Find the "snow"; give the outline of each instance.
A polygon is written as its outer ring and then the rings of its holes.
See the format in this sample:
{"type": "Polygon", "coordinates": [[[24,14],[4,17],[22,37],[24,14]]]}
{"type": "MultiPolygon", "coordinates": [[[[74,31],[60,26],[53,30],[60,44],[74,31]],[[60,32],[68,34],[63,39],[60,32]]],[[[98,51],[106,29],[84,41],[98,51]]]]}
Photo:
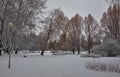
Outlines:
{"type": "Polygon", "coordinates": [[[85,67],[86,62],[91,61],[97,60],[102,61],[106,61],[104,62],[109,61],[120,60],[120,58],[82,58],[78,55],[60,55],[54,56],[50,55],[40,56],[39,53],[34,54],[33,52],[34,55],[31,54],[33,53],[26,53],[27,57],[25,58],[22,56],[25,54],[12,55],[12,60],[11,69],[8,69],[7,67],[8,61],[8,57],[7,55],[1,56],[0,57],[0,77],[120,77],[120,74],[118,73],[106,72],[94,71],[90,70],[85,67]]]}
{"type": "Polygon", "coordinates": [[[90,53],[87,52],[89,51],[83,51],[79,53],[85,55],[90,53]]]}

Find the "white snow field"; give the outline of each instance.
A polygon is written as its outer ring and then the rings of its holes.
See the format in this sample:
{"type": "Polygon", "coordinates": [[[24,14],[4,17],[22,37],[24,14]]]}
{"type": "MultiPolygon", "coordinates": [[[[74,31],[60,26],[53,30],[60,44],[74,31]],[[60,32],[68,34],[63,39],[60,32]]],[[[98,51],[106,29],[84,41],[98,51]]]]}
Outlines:
{"type": "Polygon", "coordinates": [[[120,60],[120,58],[82,58],[78,55],[59,55],[61,56],[57,55],[53,56],[52,55],[40,56],[40,54],[36,54],[32,55],[33,54],[27,55],[26,59],[25,57],[24,59],[23,54],[19,54],[17,55],[12,55],[12,58],[11,69],[9,69],[7,68],[8,62],[8,57],[7,55],[1,56],[0,57],[0,77],[120,77],[120,73],[107,72],[103,72],[90,70],[85,67],[86,62],[93,60],[97,60],[108,61],[120,60]]]}

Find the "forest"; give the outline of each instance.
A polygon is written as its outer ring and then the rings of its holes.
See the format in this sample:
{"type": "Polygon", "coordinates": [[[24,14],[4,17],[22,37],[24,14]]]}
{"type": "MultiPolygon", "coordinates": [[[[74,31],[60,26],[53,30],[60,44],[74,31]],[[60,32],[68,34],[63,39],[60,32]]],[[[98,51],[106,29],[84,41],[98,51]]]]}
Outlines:
{"type": "Polygon", "coordinates": [[[94,17],[94,15],[88,14],[88,15],[84,17],[80,15],[77,13],[70,19],[66,16],[65,16],[63,11],[59,8],[54,9],[49,12],[46,11],[46,4],[47,0],[0,0],[0,53],[1,57],[4,53],[12,54],[14,50],[16,55],[20,50],[28,50],[32,52],[37,51],[42,51],[41,54],[42,56],[46,50],[54,51],[56,52],[60,50],[61,52],[64,51],[70,51],[74,54],[76,51],[79,55],[81,50],[82,51],[87,51],[90,53],[98,53],[104,56],[113,56],[120,55],[120,4],[119,6],[120,2],[119,0],[105,0],[109,5],[109,7],[103,14],[100,21],[97,21],[94,17]]]}

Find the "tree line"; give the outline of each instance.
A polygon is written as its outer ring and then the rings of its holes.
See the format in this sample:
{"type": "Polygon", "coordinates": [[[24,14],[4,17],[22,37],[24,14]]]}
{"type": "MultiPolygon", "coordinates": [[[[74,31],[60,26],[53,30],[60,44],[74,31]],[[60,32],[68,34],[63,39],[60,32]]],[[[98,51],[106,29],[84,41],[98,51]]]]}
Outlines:
{"type": "Polygon", "coordinates": [[[50,11],[51,12],[46,13],[44,11],[46,7],[46,0],[0,0],[0,50],[1,48],[0,53],[1,56],[1,51],[4,50],[4,52],[11,52],[15,50],[17,54],[17,50],[29,50],[33,51],[38,50],[42,50],[41,56],[43,54],[45,50],[58,51],[58,50],[65,51],[70,51],[74,54],[76,50],[79,54],[81,50],[85,50],[91,53],[90,49],[94,47],[93,46],[101,44],[104,37],[108,36],[117,40],[120,41],[120,23],[119,25],[120,19],[120,9],[119,2],[115,0],[108,1],[106,1],[110,3],[110,6],[107,11],[103,13],[102,17],[99,23],[98,22],[94,17],[93,15],[89,14],[85,17],[82,17],[82,16],[78,14],[74,15],[71,19],[68,19],[64,14],[62,10],[58,8],[50,11]],[[39,34],[36,35],[36,28],[40,30],[39,34]]]}

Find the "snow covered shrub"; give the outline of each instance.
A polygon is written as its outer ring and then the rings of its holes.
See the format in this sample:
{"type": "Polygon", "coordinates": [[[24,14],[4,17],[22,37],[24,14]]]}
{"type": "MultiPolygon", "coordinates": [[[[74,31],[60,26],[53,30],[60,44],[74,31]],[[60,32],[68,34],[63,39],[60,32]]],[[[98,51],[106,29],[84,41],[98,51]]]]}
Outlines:
{"type": "Polygon", "coordinates": [[[94,54],[80,54],[80,57],[89,57],[96,58],[100,58],[101,56],[102,55],[94,54]]]}
{"type": "Polygon", "coordinates": [[[62,51],[55,51],[55,52],[51,54],[53,55],[64,55],[66,54],[62,51]]]}
{"type": "Polygon", "coordinates": [[[81,52],[80,55],[80,57],[87,57],[98,58],[102,56],[100,55],[91,53],[90,55],[86,50],[85,52],[81,52]]]}
{"type": "Polygon", "coordinates": [[[86,51],[82,51],[84,52],[80,52],[80,57],[88,57],[88,54],[90,54],[86,51]]]}
{"type": "Polygon", "coordinates": [[[97,71],[102,71],[115,72],[120,73],[120,64],[116,62],[117,63],[110,63],[96,62],[87,62],[86,64],[86,68],[97,71]]]}
{"type": "Polygon", "coordinates": [[[104,41],[100,44],[102,45],[96,46],[95,46],[91,49],[89,50],[93,53],[97,53],[102,55],[103,56],[109,56],[107,57],[113,56],[120,55],[120,46],[118,41],[114,39],[109,37],[106,37],[102,40],[104,41]]]}

